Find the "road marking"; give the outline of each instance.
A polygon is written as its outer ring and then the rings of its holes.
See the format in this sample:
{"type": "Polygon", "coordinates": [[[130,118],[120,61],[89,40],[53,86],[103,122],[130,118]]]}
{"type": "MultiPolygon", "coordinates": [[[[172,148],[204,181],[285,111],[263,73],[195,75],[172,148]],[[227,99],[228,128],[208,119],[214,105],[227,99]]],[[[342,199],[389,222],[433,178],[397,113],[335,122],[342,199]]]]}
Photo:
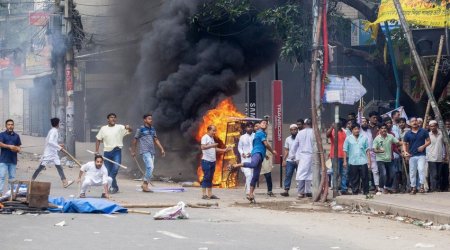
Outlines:
{"type": "Polygon", "coordinates": [[[180,235],[170,232],[166,231],[157,231],[157,232],[173,238],[180,239],[187,239],[187,237],[180,235]]]}

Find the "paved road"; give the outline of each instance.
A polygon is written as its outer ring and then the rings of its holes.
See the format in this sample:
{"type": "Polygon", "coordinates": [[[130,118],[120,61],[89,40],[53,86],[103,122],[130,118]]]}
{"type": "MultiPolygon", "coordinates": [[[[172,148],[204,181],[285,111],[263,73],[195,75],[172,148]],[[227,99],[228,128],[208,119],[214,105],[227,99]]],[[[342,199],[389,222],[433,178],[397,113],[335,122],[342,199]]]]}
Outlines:
{"type": "Polygon", "coordinates": [[[325,213],[286,212],[252,208],[227,207],[218,209],[189,209],[190,219],[175,221],[154,221],[151,216],[133,214],[108,216],[100,215],[65,214],[6,216],[0,216],[1,225],[0,234],[0,249],[142,249],[146,248],[157,249],[346,249],[412,249],[419,244],[437,249],[448,249],[450,242],[450,232],[430,231],[414,226],[379,218],[356,215],[325,213]],[[67,226],[59,227],[53,225],[63,220],[67,221],[67,226]]]}
{"type": "MultiPolygon", "coordinates": [[[[175,221],[154,221],[151,216],[138,214],[129,214],[108,216],[87,214],[54,214],[34,216],[30,215],[0,215],[0,249],[145,249],[225,249],[331,249],[412,249],[426,247],[432,249],[450,249],[450,231],[431,231],[412,225],[386,219],[369,216],[337,213],[330,212],[323,208],[301,203],[293,197],[286,198],[282,197],[269,198],[264,195],[264,190],[262,186],[256,201],[265,204],[285,205],[289,211],[263,209],[261,204],[251,208],[243,197],[243,189],[216,189],[216,194],[222,198],[218,209],[199,209],[187,208],[191,219],[175,221]],[[64,220],[68,225],[63,227],[53,225],[64,220]],[[239,207],[235,202],[244,203],[239,207]]],[[[188,188],[182,193],[143,193],[135,190],[140,183],[122,178],[118,181],[122,191],[113,196],[113,200],[122,203],[169,203],[174,204],[181,200],[189,203],[202,202],[199,188],[188,188]]],[[[68,197],[77,193],[76,184],[67,189],[62,189],[55,168],[49,168],[37,179],[52,182],[51,195],[68,197]]],[[[18,178],[29,178],[36,165],[34,161],[22,159],[18,172],[18,178]]],[[[174,183],[155,182],[156,187],[179,187],[174,183]]],[[[78,169],[66,169],[66,175],[73,178],[77,175],[78,169]]],[[[92,189],[88,196],[99,196],[101,189],[92,189]]],[[[153,214],[159,209],[149,209],[153,214]]]]}

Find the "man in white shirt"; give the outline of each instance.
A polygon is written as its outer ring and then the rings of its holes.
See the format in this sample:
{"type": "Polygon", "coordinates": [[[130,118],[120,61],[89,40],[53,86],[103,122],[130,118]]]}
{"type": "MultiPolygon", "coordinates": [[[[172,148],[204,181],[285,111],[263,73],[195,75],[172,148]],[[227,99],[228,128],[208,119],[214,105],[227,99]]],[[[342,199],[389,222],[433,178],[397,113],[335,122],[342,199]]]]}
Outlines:
{"type": "MultiPolygon", "coordinates": [[[[241,161],[241,163],[250,162],[251,162],[251,152],[253,148],[253,138],[254,140],[253,125],[250,123],[248,123],[245,128],[245,132],[240,138],[238,144],[238,150],[240,155],[241,161]]],[[[246,194],[249,194],[250,190],[250,184],[253,174],[253,169],[247,168],[241,168],[241,170],[244,174],[246,182],[246,194]]]]}
{"type": "Polygon", "coordinates": [[[221,149],[223,148],[217,148],[219,144],[215,142],[214,138],[217,132],[217,128],[213,125],[209,125],[207,128],[207,132],[201,139],[202,158],[201,165],[203,173],[203,178],[201,182],[202,190],[202,199],[219,199],[218,197],[212,194],[212,185],[216,164],[216,153],[218,152],[223,153],[231,150],[231,148],[221,149]]]}
{"type": "Polygon", "coordinates": [[[60,177],[64,188],[66,188],[74,182],[72,180],[68,181],[67,180],[64,174],[63,168],[62,168],[60,160],[58,153],[64,146],[63,144],[58,144],[58,140],[59,136],[58,130],[60,122],[60,118],[52,118],[50,121],[52,126],[46,138],[46,142],[44,152],[41,158],[41,161],[39,166],[32,176],[31,181],[35,180],[39,174],[45,167],[47,165],[53,164],[56,168],[60,177]]]}
{"type": "MultiPolygon", "coordinates": [[[[103,149],[104,153],[103,156],[121,165],[121,150],[123,146],[123,140],[124,136],[128,135],[132,131],[129,125],[125,125],[116,124],[116,114],[112,113],[107,115],[108,125],[102,126],[98,133],[96,137],[96,146],[95,151],[98,155],[100,143],[103,143],[103,149]]],[[[113,181],[111,187],[110,194],[118,193],[119,189],[116,178],[119,169],[119,165],[112,163],[108,161],[105,165],[108,171],[109,176],[111,177],[113,181]]]]}
{"type": "Polygon", "coordinates": [[[104,163],[102,155],[95,155],[94,161],[89,162],[83,165],[80,169],[79,177],[76,183],[80,183],[82,177],[84,173],[85,177],[81,187],[80,198],[86,198],[85,194],[88,188],[92,186],[103,186],[104,190],[100,198],[109,198],[108,189],[112,182],[112,178],[108,176],[107,170],[103,163],[104,163]]]}
{"type": "Polygon", "coordinates": [[[290,127],[290,131],[291,135],[286,138],[284,148],[283,161],[282,165],[287,168],[286,169],[286,173],[285,177],[284,186],[285,191],[281,194],[281,196],[288,197],[291,184],[292,177],[295,170],[296,172],[297,168],[297,164],[295,160],[295,153],[296,153],[293,148],[293,144],[297,135],[298,131],[298,126],[295,124],[291,124],[290,127]]]}

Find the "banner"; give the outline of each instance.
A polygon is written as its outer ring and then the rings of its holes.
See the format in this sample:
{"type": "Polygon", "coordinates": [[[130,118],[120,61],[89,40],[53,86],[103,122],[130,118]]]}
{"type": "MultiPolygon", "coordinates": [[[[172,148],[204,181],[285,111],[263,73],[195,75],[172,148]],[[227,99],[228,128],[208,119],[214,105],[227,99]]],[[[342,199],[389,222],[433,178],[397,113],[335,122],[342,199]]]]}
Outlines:
{"type": "MultiPolygon", "coordinates": [[[[407,22],[412,24],[424,26],[439,27],[445,27],[446,23],[449,23],[450,19],[449,10],[446,9],[446,4],[450,1],[446,0],[442,0],[440,4],[434,3],[430,1],[424,0],[400,0],[401,5],[407,22]]],[[[368,25],[374,32],[376,29],[376,25],[383,22],[391,20],[399,20],[398,14],[395,7],[393,0],[381,0],[377,20],[372,23],[368,23],[368,25]]]]}
{"type": "MultiPolygon", "coordinates": [[[[273,109],[272,113],[273,119],[273,146],[275,151],[280,155],[282,155],[283,149],[283,138],[282,134],[283,116],[283,101],[282,80],[274,80],[272,83],[272,89],[273,97],[272,95],[273,105],[273,109]]],[[[276,164],[280,164],[280,157],[274,157],[273,162],[276,164]]]]}
{"type": "Polygon", "coordinates": [[[399,111],[401,115],[401,117],[406,119],[406,120],[409,125],[409,119],[405,111],[403,106],[400,106],[400,107],[386,113],[381,116],[384,117],[391,117],[391,113],[394,111],[399,111]]]}

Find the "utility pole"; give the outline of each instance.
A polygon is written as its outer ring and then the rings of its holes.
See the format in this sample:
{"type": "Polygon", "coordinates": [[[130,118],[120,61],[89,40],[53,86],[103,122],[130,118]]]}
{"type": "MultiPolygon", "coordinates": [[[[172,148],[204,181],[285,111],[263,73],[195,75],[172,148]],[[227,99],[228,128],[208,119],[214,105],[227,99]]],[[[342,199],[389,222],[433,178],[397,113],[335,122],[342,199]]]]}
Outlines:
{"type": "Polygon", "coordinates": [[[66,4],[64,12],[65,30],[65,35],[68,40],[65,58],[65,72],[66,102],[65,106],[66,114],[65,118],[66,122],[66,131],[65,129],[66,139],[65,146],[67,151],[72,155],[76,155],[75,148],[75,141],[74,118],[74,85],[73,81],[74,63],[74,53],[72,39],[70,38],[70,34],[72,30],[72,16],[73,0],[66,0],[66,4]]]}
{"type": "Polygon", "coordinates": [[[316,97],[317,91],[317,86],[320,82],[319,65],[318,59],[319,55],[319,46],[321,33],[322,17],[322,6],[320,0],[314,0],[313,5],[313,13],[314,17],[313,30],[313,38],[311,60],[312,65],[311,68],[311,82],[310,90],[312,123],[317,146],[314,153],[313,178],[313,184],[312,188],[313,194],[313,201],[318,201],[321,197],[323,202],[326,200],[328,190],[325,187],[327,179],[322,141],[320,129],[320,120],[318,114],[316,97]]]}
{"type": "Polygon", "coordinates": [[[417,68],[426,92],[433,111],[439,126],[440,130],[444,132],[443,134],[444,141],[447,146],[447,155],[450,150],[450,140],[448,134],[444,131],[446,131],[443,120],[435,99],[426,73],[419,55],[417,51],[414,43],[412,37],[411,32],[407,23],[399,0],[394,0],[394,4],[397,11],[399,17],[400,23],[404,32],[412,54],[417,68]]]}
{"type": "Polygon", "coordinates": [[[60,136],[59,141],[61,143],[65,143],[66,139],[65,132],[65,119],[66,115],[65,102],[66,104],[65,95],[65,72],[64,68],[65,60],[65,46],[66,42],[62,33],[62,18],[63,14],[61,8],[65,8],[65,2],[60,0],[55,0],[54,11],[54,16],[52,26],[52,55],[54,62],[54,68],[56,76],[56,82],[55,87],[56,91],[55,96],[56,100],[55,105],[55,116],[60,119],[59,136],[60,136]]]}

